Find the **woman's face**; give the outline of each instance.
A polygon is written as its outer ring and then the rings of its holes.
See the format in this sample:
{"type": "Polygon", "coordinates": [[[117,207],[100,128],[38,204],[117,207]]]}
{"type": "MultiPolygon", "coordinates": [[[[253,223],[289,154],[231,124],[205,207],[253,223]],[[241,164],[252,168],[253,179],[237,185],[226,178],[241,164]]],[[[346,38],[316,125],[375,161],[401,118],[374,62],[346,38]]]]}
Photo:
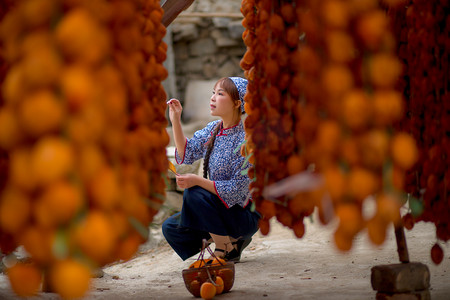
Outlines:
{"type": "Polygon", "coordinates": [[[232,100],[230,95],[222,88],[220,84],[217,84],[213,91],[210,101],[210,108],[212,116],[217,116],[222,118],[226,118],[232,116],[236,113],[238,106],[239,108],[239,103],[232,100]]]}

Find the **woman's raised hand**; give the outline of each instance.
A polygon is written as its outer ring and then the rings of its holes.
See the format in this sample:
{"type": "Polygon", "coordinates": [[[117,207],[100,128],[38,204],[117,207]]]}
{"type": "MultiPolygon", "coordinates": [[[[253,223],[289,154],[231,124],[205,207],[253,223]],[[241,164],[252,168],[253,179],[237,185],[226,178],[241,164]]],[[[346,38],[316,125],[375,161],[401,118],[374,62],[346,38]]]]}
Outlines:
{"type": "Polygon", "coordinates": [[[170,120],[172,123],[181,120],[182,106],[179,100],[173,98],[168,101],[167,102],[169,109],[169,116],[170,120]]]}

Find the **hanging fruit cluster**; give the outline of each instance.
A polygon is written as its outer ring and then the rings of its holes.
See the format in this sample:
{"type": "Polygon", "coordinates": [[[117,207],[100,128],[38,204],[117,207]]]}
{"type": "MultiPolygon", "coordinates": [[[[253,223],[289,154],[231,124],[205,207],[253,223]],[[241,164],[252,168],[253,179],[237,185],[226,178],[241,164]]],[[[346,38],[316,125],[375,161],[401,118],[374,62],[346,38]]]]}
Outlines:
{"type": "MultiPolygon", "coordinates": [[[[8,169],[8,165],[9,161],[7,151],[0,148],[0,191],[3,190],[7,180],[8,169]]],[[[0,227],[0,253],[7,254],[13,251],[15,247],[12,236],[3,231],[0,227]]],[[[14,1],[2,1],[0,4],[0,22],[6,14],[11,8],[14,1]]],[[[8,67],[6,62],[0,54],[0,86],[2,85],[5,76],[7,72],[8,67]]],[[[0,95],[0,107],[3,106],[4,101],[1,92],[0,95]]],[[[4,48],[3,44],[0,40],[0,53],[2,53],[4,48]]]]}
{"type": "MultiPolygon", "coordinates": [[[[2,20],[4,16],[9,10],[12,5],[11,1],[2,1],[0,4],[0,20],[2,20]]],[[[7,70],[7,65],[3,58],[0,55],[0,83],[2,83],[7,70]]],[[[0,43],[0,53],[3,52],[3,46],[1,42],[0,43]]],[[[0,106],[3,102],[2,97],[0,94],[0,106]]]]}
{"type": "MultiPolygon", "coordinates": [[[[7,164],[8,160],[6,151],[0,148],[0,189],[2,188],[6,180],[7,168],[7,164]]],[[[13,1],[2,1],[0,4],[0,22],[12,6],[13,1]]],[[[0,87],[3,82],[5,76],[7,72],[8,66],[5,60],[4,60],[0,54],[0,87]]],[[[4,48],[3,44],[0,40],[0,53],[2,53],[4,48]]],[[[2,96],[0,92],[0,106],[2,106],[4,101],[2,96]]]]}
{"type": "Polygon", "coordinates": [[[269,219],[276,215],[282,223],[295,229],[298,236],[302,236],[304,216],[311,213],[314,206],[305,201],[299,204],[309,205],[308,212],[301,207],[296,208],[291,212],[282,200],[278,203],[264,198],[262,194],[264,186],[274,183],[290,175],[304,170],[306,165],[298,153],[294,133],[294,116],[299,98],[298,90],[293,79],[298,70],[292,63],[292,58],[297,52],[300,34],[295,7],[290,3],[279,4],[273,1],[260,1],[251,0],[242,2],[241,10],[244,16],[243,24],[245,28],[243,39],[247,47],[247,51],[241,61],[241,65],[249,82],[245,102],[245,110],[248,115],[245,121],[247,140],[244,151],[246,155],[250,155],[250,162],[254,165],[249,171],[249,175],[254,181],[249,185],[258,210],[265,216],[260,223],[261,232],[267,234],[269,230],[269,219]],[[293,95],[289,89],[295,90],[293,95]]]}
{"type": "MultiPolygon", "coordinates": [[[[413,196],[410,205],[412,212],[404,216],[404,221],[410,230],[414,223],[420,221],[433,222],[436,226],[436,238],[445,242],[450,239],[450,217],[449,202],[450,172],[447,167],[450,163],[450,120],[449,116],[450,102],[449,64],[450,34],[450,18],[448,14],[450,3],[446,1],[406,1],[408,5],[392,8],[389,12],[394,24],[394,32],[399,42],[398,55],[404,64],[405,72],[401,87],[405,93],[407,117],[398,126],[405,131],[410,132],[417,142],[420,153],[418,163],[407,173],[405,190],[413,196]]],[[[437,242],[431,251],[434,263],[438,263],[442,260],[441,256],[432,253],[443,253],[437,242]]]]}
{"type": "Polygon", "coordinates": [[[248,50],[240,63],[249,81],[245,107],[248,114],[246,121],[247,141],[243,154],[251,155],[250,160],[254,166],[248,173],[253,179],[251,188],[256,207],[264,216],[260,224],[261,232],[269,232],[269,219],[274,216],[283,224],[291,228],[299,238],[304,234],[303,218],[318,208],[321,221],[325,223],[335,214],[340,223],[334,235],[337,248],[349,251],[355,235],[365,228],[373,244],[384,243],[387,226],[400,220],[399,209],[402,203],[398,193],[402,188],[402,176],[417,161],[418,155],[414,139],[406,133],[393,131],[393,124],[402,118],[404,112],[402,94],[394,88],[403,69],[395,54],[395,40],[389,28],[389,20],[377,1],[365,0],[279,1],[249,0],[241,2],[245,29],[243,38],[248,50]],[[306,170],[321,174],[324,179],[324,188],[276,199],[266,199],[262,192],[265,186],[306,170]],[[377,210],[370,217],[362,213],[363,206],[374,195],[377,210]]]}
{"type": "Polygon", "coordinates": [[[0,107],[0,149],[7,152],[9,165],[5,185],[0,194],[0,230],[9,236],[14,247],[22,244],[31,257],[32,264],[18,264],[7,271],[13,289],[19,296],[30,296],[38,291],[43,277],[46,287],[66,298],[79,298],[88,290],[92,270],[119,259],[130,259],[147,237],[147,228],[163,201],[165,188],[164,175],[167,169],[165,148],[169,140],[165,129],[167,122],[164,115],[166,95],[161,84],[167,73],[162,65],[167,47],[162,40],[166,29],[161,23],[163,13],[158,0],[116,0],[112,1],[68,0],[26,0],[18,3],[6,13],[0,25],[0,38],[2,46],[2,60],[6,62],[8,69],[2,87],[3,102],[0,107]],[[22,284],[25,278],[32,278],[27,285],[22,284]]]}

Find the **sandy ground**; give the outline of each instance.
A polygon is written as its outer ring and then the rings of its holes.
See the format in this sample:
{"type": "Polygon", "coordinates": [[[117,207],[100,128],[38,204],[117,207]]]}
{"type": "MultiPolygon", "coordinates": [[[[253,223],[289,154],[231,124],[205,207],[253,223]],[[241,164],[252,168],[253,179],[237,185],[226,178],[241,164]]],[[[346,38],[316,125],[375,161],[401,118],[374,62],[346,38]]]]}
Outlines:
{"type": "MultiPolygon", "coordinates": [[[[236,264],[235,282],[231,292],[214,297],[224,299],[343,299],[375,299],[376,292],[372,289],[370,281],[372,266],[398,263],[395,240],[393,229],[389,231],[386,242],[380,247],[375,247],[369,242],[365,233],[358,236],[351,251],[344,254],[335,249],[332,239],[333,225],[324,226],[316,222],[306,221],[306,235],[301,239],[295,238],[292,231],[274,220],[269,236],[262,236],[258,231],[249,247],[243,251],[241,263],[236,264]]],[[[156,227],[151,230],[151,238],[148,243],[144,244],[135,258],[127,262],[115,264],[104,268],[104,277],[93,279],[91,290],[86,298],[90,300],[107,299],[194,299],[184,286],[181,271],[189,266],[197,257],[183,261],[175,254],[162,237],[160,227],[156,227]]],[[[431,295],[433,300],[450,299],[450,247],[448,243],[443,245],[445,253],[444,261],[438,266],[434,265],[430,258],[429,251],[435,240],[434,225],[425,223],[418,223],[412,231],[406,231],[407,242],[411,261],[421,262],[429,267],[431,275],[431,295]]],[[[0,299],[18,299],[12,292],[5,275],[0,275],[0,299]]],[[[50,293],[43,293],[31,299],[59,299],[58,295],[50,293]]]]}

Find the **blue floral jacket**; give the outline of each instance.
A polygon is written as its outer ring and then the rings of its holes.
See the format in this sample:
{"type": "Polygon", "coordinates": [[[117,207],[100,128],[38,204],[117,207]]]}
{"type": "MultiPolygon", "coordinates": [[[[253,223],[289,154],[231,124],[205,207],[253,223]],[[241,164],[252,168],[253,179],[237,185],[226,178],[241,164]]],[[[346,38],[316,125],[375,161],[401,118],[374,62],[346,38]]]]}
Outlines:
{"type": "MultiPolygon", "coordinates": [[[[219,197],[227,208],[229,208],[237,204],[244,208],[249,203],[249,190],[250,178],[241,172],[251,166],[249,163],[245,163],[245,159],[240,153],[240,148],[238,149],[245,139],[245,133],[242,121],[240,123],[230,128],[220,129],[216,137],[209,161],[209,179],[214,181],[216,192],[219,197]]],[[[216,124],[223,121],[217,120],[208,123],[206,127],[197,131],[191,139],[187,139],[187,141],[184,153],[184,157],[180,157],[177,151],[175,151],[175,157],[178,164],[191,164],[197,160],[203,158],[206,153],[207,145],[205,145],[209,138],[213,133],[216,124]]]]}

